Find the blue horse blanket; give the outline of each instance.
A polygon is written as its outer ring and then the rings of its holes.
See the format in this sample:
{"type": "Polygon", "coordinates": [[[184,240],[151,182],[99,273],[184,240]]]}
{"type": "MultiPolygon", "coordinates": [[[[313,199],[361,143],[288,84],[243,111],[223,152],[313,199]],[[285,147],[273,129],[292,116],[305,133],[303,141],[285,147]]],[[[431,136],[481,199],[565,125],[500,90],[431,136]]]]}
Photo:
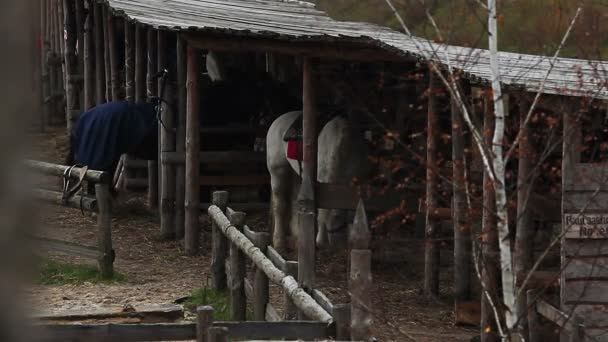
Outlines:
{"type": "Polygon", "coordinates": [[[79,119],[75,134],[72,135],[72,150],[74,154],[74,163],[85,165],[94,170],[107,171],[113,171],[121,155],[126,153],[145,160],[156,160],[158,148],[157,135],[157,121],[155,107],[153,103],[133,103],[125,101],[121,102],[111,102],[97,106],[84,113],[79,119]]]}

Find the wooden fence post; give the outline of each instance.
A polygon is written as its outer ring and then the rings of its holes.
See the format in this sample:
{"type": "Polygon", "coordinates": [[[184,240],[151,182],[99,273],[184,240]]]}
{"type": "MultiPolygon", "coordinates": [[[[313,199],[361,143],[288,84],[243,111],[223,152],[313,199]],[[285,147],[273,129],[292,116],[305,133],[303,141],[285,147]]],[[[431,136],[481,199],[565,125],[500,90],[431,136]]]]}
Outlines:
{"type": "MultiPolygon", "coordinates": [[[[266,307],[269,301],[269,279],[262,269],[256,268],[254,278],[254,295],[253,302],[254,320],[259,321],[264,321],[266,314],[266,307]]],[[[265,232],[259,232],[256,236],[255,244],[265,255],[267,251],[267,247],[271,244],[271,238],[269,234],[265,232]]]]}
{"type": "MultiPolygon", "coordinates": [[[[228,241],[227,239],[217,226],[217,224],[212,219],[212,255],[211,266],[214,290],[219,291],[224,291],[227,287],[226,270],[225,265],[228,254],[228,241]]],[[[225,191],[218,191],[213,193],[212,203],[225,213],[227,208],[229,197],[229,193],[225,191]]]]}
{"type": "Polygon", "coordinates": [[[541,342],[540,329],[539,314],[536,306],[537,294],[537,290],[527,290],[527,303],[528,307],[527,312],[528,329],[529,333],[529,342],[541,342]]]}
{"type": "MultiPolygon", "coordinates": [[[[293,320],[297,319],[298,315],[298,310],[296,306],[290,298],[289,294],[285,293],[285,301],[284,320],[293,320]]],[[[298,273],[298,262],[294,261],[286,261],[285,267],[287,268],[283,271],[288,275],[294,277],[294,279],[297,279],[298,273]]]]}
{"type": "Polygon", "coordinates": [[[114,252],[112,246],[112,201],[109,189],[109,185],[101,183],[95,185],[96,196],[98,204],[99,211],[97,219],[97,241],[99,253],[99,265],[103,278],[109,278],[113,276],[113,270],[114,252]]]}
{"type": "Polygon", "coordinates": [[[228,342],[229,340],[229,332],[228,328],[224,327],[213,327],[209,329],[209,337],[208,341],[211,342],[228,342]]]}
{"type": "Polygon", "coordinates": [[[89,1],[89,11],[86,17],[84,28],[84,45],[83,49],[84,59],[84,112],[95,106],[95,53],[94,30],[93,3],[89,1]]]}
{"type": "Polygon", "coordinates": [[[371,236],[368,228],[368,224],[363,202],[360,200],[357,210],[354,222],[349,235],[349,242],[351,249],[351,255],[349,284],[351,295],[351,339],[358,341],[372,341],[372,336],[371,328],[372,324],[372,282],[370,240],[371,236]]]}
{"type": "MultiPolygon", "coordinates": [[[[150,27],[147,31],[147,54],[146,95],[144,95],[144,100],[149,97],[156,96],[158,95],[158,84],[155,78],[154,78],[157,73],[159,61],[158,62],[159,54],[158,41],[160,37],[159,36],[158,31],[150,27]]],[[[150,208],[155,209],[159,207],[159,169],[157,161],[149,160],[148,163],[148,203],[150,208]]],[[[166,231],[162,228],[170,228],[167,226],[161,226],[161,236],[166,239],[170,239],[174,236],[171,231],[166,231]]],[[[161,132],[162,128],[159,126],[159,148],[162,143],[161,132]]],[[[162,224],[162,211],[161,213],[161,222],[162,224]]],[[[160,148],[159,153],[163,150],[160,148]]]]}
{"type": "MultiPolygon", "coordinates": [[[[246,295],[245,290],[246,264],[245,256],[234,243],[230,243],[230,283],[230,304],[232,319],[236,321],[246,321],[246,295]]],[[[232,212],[228,210],[230,223],[237,229],[242,232],[244,228],[246,214],[241,212],[232,212]]]]}
{"type": "Polygon", "coordinates": [[[351,304],[340,304],[338,305],[334,305],[332,313],[331,313],[334,319],[336,327],[336,332],[335,339],[339,341],[345,341],[350,339],[351,311],[351,304]]]}
{"type": "Polygon", "coordinates": [[[78,40],[75,13],[75,5],[73,0],[62,0],[63,6],[65,29],[67,37],[65,43],[64,60],[67,83],[66,84],[66,101],[67,105],[66,112],[66,123],[68,135],[72,130],[73,123],[77,120],[77,116],[79,113],[79,104],[77,96],[77,82],[76,77],[78,73],[78,62],[76,52],[77,38],[78,40]]]}
{"type": "Polygon", "coordinates": [[[209,306],[198,306],[197,309],[197,320],[196,324],[197,342],[209,342],[208,336],[208,332],[214,320],[214,311],[213,307],[209,306]]]}
{"type": "MultiPolygon", "coordinates": [[[[161,234],[166,238],[175,238],[176,234],[175,219],[175,184],[176,180],[175,173],[175,164],[163,163],[161,162],[160,166],[161,188],[161,234]]],[[[159,78],[158,91],[158,96],[169,102],[162,102],[162,111],[161,116],[163,124],[159,125],[161,146],[158,153],[175,151],[174,116],[174,106],[167,103],[173,103],[174,93],[173,84],[174,76],[170,73],[165,82],[164,94],[161,94],[163,80],[159,78]]],[[[158,30],[158,70],[169,69],[167,37],[168,31],[158,30]]]]}
{"type": "MultiPolygon", "coordinates": [[[[175,138],[176,142],[175,149],[177,153],[185,153],[186,129],[186,111],[187,93],[186,86],[187,70],[186,66],[187,62],[186,49],[187,49],[186,42],[182,37],[178,35],[177,42],[177,77],[178,99],[176,130],[175,138]]],[[[185,192],[185,165],[181,163],[175,167],[176,178],[175,185],[175,223],[176,239],[183,239],[185,231],[185,212],[184,208],[185,192]]]]}
{"type": "Polygon", "coordinates": [[[188,45],[187,54],[187,111],[186,134],[186,146],[185,177],[186,181],[185,194],[185,250],[188,255],[194,255],[198,252],[200,235],[199,219],[200,211],[200,166],[199,162],[200,144],[200,105],[199,101],[200,91],[199,85],[200,57],[198,50],[188,45]]]}
{"type": "Polygon", "coordinates": [[[95,49],[96,93],[96,100],[97,106],[106,102],[105,91],[105,70],[103,66],[105,65],[104,44],[103,19],[103,9],[102,4],[98,3],[95,1],[91,1],[91,7],[94,11],[94,29],[95,49]]]}

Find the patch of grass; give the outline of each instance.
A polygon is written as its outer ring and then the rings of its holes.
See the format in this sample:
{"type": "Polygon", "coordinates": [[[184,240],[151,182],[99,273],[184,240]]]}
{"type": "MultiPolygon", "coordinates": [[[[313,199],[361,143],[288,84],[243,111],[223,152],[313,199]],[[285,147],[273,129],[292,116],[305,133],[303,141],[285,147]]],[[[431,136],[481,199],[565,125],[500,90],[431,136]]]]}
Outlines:
{"type": "Polygon", "coordinates": [[[93,283],[108,283],[124,281],[124,275],[115,272],[113,277],[108,279],[102,277],[96,266],[69,264],[46,259],[41,259],[38,264],[38,274],[37,283],[43,285],[62,285],[69,284],[80,285],[86,282],[93,283]]]}
{"type": "MultiPolygon", "coordinates": [[[[203,287],[194,291],[184,303],[184,308],[190,311],[195,311],[198,306],[212,306],[214,310],[214,320],[219,321],[232,321],[233,319],[230,310],[230,302],[228,294],[224,292],[219,292],[207,287],[203,287]]],[[[247,319],[252,321],[253,315],[252,311],[248,307],[247,314],[247,319]]]]}

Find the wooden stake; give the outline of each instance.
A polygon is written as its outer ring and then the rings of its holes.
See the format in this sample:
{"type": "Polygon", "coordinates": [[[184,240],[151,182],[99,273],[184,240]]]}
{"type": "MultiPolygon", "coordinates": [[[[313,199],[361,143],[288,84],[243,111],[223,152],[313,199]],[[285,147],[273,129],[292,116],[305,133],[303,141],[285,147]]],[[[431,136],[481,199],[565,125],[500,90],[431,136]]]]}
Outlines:
{"type": "Polygon", "coordinates": [[[208,329],[212,326],[214,319],[214,311],[213,307],[209,306],[199,306],[197,309],[197,342],[209,342],[208,335],[208,329]]]}
{"type": "Polygon", "coordinates": [[[427,133],[427,149],[426,172],[426,204],[425,257],[425,269],[424,290],[426,296],[434,299],[438,297],[439,293],[439,264],[440,252],[438,244],[436,240],[439,232],[439,222],[432,214],[437,207],[438,171],[437,147],[439,135],[439,130],[438,107],[435,93],[437,90],[437,80],[432,71],[429,74],[429,87],[427,133]]]}
{"type": "MultiPolygon", "coordinates": [[[[256,267],[254,277],[254,295],[253,302],[254,320],[259,321],[265,321],[266,308],[269,302],[269,280],[264,271],[256,267]]],[[[271,236],[267,233],[261,232],[256,235],[255,245],[265,254],[268,246],[271,244],[271,236]]]]}
{"type": "MultiPolygon", "coordinates": [[[[176,129],[176,151],[180,153],[185,153],[186,119],[186,104],[187,100],[186,77],[187,72],[186,41],[178,34],[177,45],[177,74],[178,102],[176,129]]],[[[176,186],[175,199],[176,213],[175,222],[176,238],[180,239],[184,237],[185,222],[185,212],[184,208],[185,192],[185,168],[183,163],[176,166],[176,186]]]]}
{"type": "MultiPolygon", "coordinates": [[[[147,94],[144,98],[150,98],[158,95],[158,89],[156,79],[154,78],[158,69],[158,60],[159,52],[158,41],[159,37],[157,31],[150,28],[147,32],[147,69],[146,84],[147,94]]],[[[159,202],[159,166],[157,162],[150,160],[148,163],[148,203],[151,209],[155,209],[158,208],[159,202]]],[[[170,224],[165,220],[165,226],[162,225],[162,212],[161,214],[161,237],[168,239],[172,239],[174,235],[172,231],[165,231],[165,229],[170,229],[170,224]]],[[[163,142],[159,139],[158,143],[160,146],[163,142]]],[[[160,154],[162,149],[158,149],[160,154]]],[[[161,126],[158,131],[162,130],[161,126]]]]}
{"type": "Polygon", "coordinates": [[[92,6],[91,7],[94,11],[94,25],[95,47],[96,85],[96,99],[97,105],[105,103],[106,99],[105,92],[106,94],[105,67],[105,56],[104,49],[105,51],[103,25],[103,9],[102,4],[91,1],[92,6]]]}
{"type": "Polygon", "coordinates": [[[89,12],[86,18],[84,30],[84,45],[83,49],[84,59],[84,111],[88,110],[95,106],[95,55],[94,32],[94,19],[93,2],[89,1],[89,12]]]}
{"type": "MultiPolygon", "coordinates": [[[[298,309],[292,300],[289,294],[285,292],[285,301],[284,320],[288,321],[289,320],[296,320],[298,316],[298,309]]],[[[287,261],[285,265],[285,271],[286,275],[296,278],[298,277],[298,262],[294,261],[287,261]]]]}
{"type": "Polygon", "coordinates": [[[472,248],[471,231],[471,227],[467,219],[467,207],[465,173],[465,148],[464,121],[457,101],[452,98],[451,103],[452,133],[453,195],[453,206],[452,219],[454,227],[454,296],[456,302],[470,300],[471,292],[471,254],[472,248]]]}
{"type": "Polygon", "coordinates": [[[185,250],[188,255],[194,255],[198,253],[200,233],[199,221],[200,189],[199,181],[200,177],[199,171],[200,133],[200,115],[199,94],[200,96],[199,82],[200,60],[198,50],[188,46],[187,57],[187,114],[186,137],[186,162],[185,167],[186,171],[185,206],[185,250]]]}
{"type": "MultiPolygon", "coordinates": [[[[227,286],[226,272],[225,265],[228,254],[228,242],[224,235],[220,230],[216,223],[213,220],[212,225],[212,255],[211,266],[214,289],[219,292],[226,290],[227,286]]],[[[229,193],[225,191],[219,191],[213,193],[212,203],[219,208],[225,213],[227,208],[229,197],[229,193]]]]}
{"type": "Polygon", "coordinates": [[[112,229],[111,225],[112,221],[112,202],[108,184],[96,184],[95,187],[97,200],[99,209],[98,220],[97,224],[98,228],[97,237],[100,256],[99,264],[102,275],[105,278],[109,278],[113,276],[113,270],[114,252],[112,246],[112,229]]]}
{"type": "MultiPolygon", "coordinates": [[[[176,181],[174,164],[161,163],[161,185],[160,189],[161,193],[161,235],[166,238],[174,238],[176,234],[175,223],[175,181],[176,181]]],[[[167,102],[163,102],[162,111],[162,120],[163,124],[159,126],[161,147],[158,151],[175,151],[175,136],[173,132],[175,114],[173,111],[173,107],[168,105],[167,102]]],[[[167,55],[168,51],[167,40],[167,31],[158,31],[158,69],[169,69],[167,55]]],[[[159,92],[159,96],[167,101],[174,102],[173,85],[173,76],[166,81],[165,94],[160,94],[162,84],[158,86],[159,92]]]]}
{"type": "Polygon", "coordinates": [[[335,339],[338,341],[345,341],[349,340],[351,335],[350,331],[351,319],[351,306],[348,304],[340,304],[333,307],[332,315],[336,323],[336,334],[335,339]]]}
{"type": "MultiPolygon", "coordinates": [[[[246,275],[246,271],[245,256],[233,242],[230,246],[230,278],[229,285],[231,316],[234,321],[245,321],[247,309],[246,306],[247,302],[244,283],[246,275]]],[[[237,212],[229,212],[228,216],[231,224],[242,233],[245,223],[245,213],[237,212]]]]}
{"type": "Polygon", "coordinates": [[[354,222],[349,233],[349,244],[351,249],[350,258],[350,269],[349,286],[351,294],[351,321],[350,328],[352,340],[371,341],[372,337],[371,329],[372,323],[372,288],[371,255],[370,244],[371,236],[363,202],[360,202],[357,209],[354,222]]]}

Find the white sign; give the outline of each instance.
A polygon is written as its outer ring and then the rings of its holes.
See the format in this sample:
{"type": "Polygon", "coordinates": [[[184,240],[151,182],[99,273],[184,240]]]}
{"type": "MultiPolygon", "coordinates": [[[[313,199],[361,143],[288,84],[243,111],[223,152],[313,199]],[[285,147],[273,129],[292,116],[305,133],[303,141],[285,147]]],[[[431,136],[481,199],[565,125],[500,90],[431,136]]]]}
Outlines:
{"type": "Polygon", "coordinates": [[[567,231],[565,237],[573,239],[608,239],[608,213],[604,214],[600,213],[586,214],[574,213],[572,214],[565,214],[564,221],[567,231]]]}

